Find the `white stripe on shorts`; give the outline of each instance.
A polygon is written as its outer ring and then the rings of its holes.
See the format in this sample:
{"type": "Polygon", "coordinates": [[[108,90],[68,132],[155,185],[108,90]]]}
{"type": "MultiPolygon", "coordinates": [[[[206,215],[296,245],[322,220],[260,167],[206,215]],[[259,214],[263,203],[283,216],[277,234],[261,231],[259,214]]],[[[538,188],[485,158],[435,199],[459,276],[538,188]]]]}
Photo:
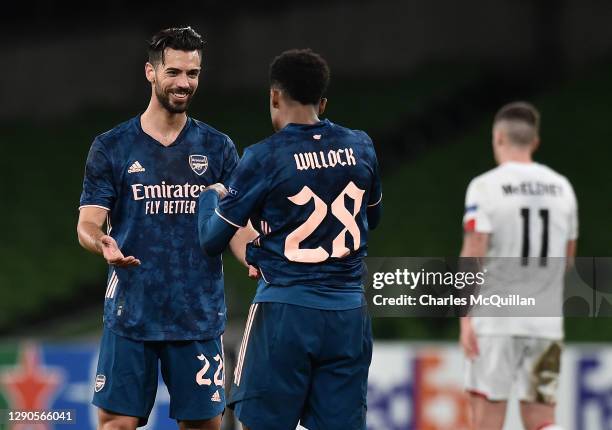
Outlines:
{"type": "Polygon", "coordinates": [[[255,316],[259,304],[253,304],[250,308],[246,326],[239,354],[238,360],[234,374],[234,382],[236,386],[239,386],[241,378],[242,370],[250,333],[255,316]]]}

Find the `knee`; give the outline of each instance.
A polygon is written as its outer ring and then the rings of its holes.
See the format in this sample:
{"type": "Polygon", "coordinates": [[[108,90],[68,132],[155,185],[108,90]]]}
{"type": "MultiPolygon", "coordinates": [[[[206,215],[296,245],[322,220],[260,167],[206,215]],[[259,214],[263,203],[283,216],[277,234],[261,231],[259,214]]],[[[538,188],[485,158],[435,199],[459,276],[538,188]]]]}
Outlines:
{"type": "Polygon", "coordinates": [[[521,414],[524,427],[528,430],[557,430],[561,429],[553,423],[555,423],[555,411],[554,406],[545,404],[535,403],[531,403],[521,402],[521,414]]]}
{"type": "Polygon", "coordinates": [[[138,418],[132,417],[115,415],[105,411],[100,410],[98,417],[99,421],[98,430],[136,430],[138,423],[138,418]]]}
{"type": "Polygon", "coordinates": [[[135,430],[136,426],[118,419],[115,419],[104,422],[100,422],[98,430],[135,430]]]}
{"type": "Polygon", "coordinates": [[[206,420],[182,421],[180,421],[179,428],[181,430],[220,430],[221,426],[222,417],[220,414],[219,416],[206,420]]]}

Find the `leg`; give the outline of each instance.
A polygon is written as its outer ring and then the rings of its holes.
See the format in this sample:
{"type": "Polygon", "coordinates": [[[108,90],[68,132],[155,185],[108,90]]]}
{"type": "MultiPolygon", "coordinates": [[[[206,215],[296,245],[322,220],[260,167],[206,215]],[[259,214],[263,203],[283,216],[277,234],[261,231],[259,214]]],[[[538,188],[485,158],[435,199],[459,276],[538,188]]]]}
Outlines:
{"type": "Polygon", "coordinates": [[[223,416],[219,415],[211,419],[205,420],[179,421],[179,430],[220,430],[223,416]]]}
{"type": "Polygon", "coordinates": [[[555,411],[556,395],[560,370],[560,365],[562,346],[561,342],[553,340],[537,338],[524,338],[523,342],[527,345],[525,356],[518,380],[518,392],[521,403],[521,416],[526,430],[536,430],[545,429],[555,424],[555,411]]]}
{"type": "Polygon", "coordinates": [[[480,355],[473,359],[466,359],[466,390],[469,394],[472,416],[473,428],[477,430],[498,430],[503,427],[508,399],[516,376],[521,355],[520,346],[512,336],[478,336],[480,355]]]}
{"type": "Polygon", "coordinates": [[[178,420],[180,430],[220,430],[222,414],[225,408],[224,369],[224,357],[222,343],[222,339],[219,337],[211,340],[193,341],[181,341],[165,342],[160,352],[162,375],[170,395],[170,417],[178,420]]]}
{"type": "Polygon", "coordinates": [[[523,424],[526,430],[541,430],[546,429],[547,426],[552,425],[555,421],[555,410],[554,406],[540,403],[528,402],[523,401],[520,408],[523,424]]]}
{"type": "Polygon", "coordinates": [[[311,387],[301,419],[303,426],[311,430],[334,429],[366,430],[367,383],[372,354],[372,337],[370,320],[365,307],[340,311],[319,311],[325,322],[325,331],[323,335],[323,346],[313,361],[313,370],[310,383],[311,387]]]}
{"type": "Polygon", "coordinates": [[[147,343],[123,337],[106,328],[103,333],[95,382],[95,390],[92,403],[99,408],[98,416],[100,429],[106,430],[119,429],[134,429],[138,426],[145,425],[154,403],[158,385],[158,366],[156,352],[147,343]]]}
{"type": "Polygon", "coordinates": [[[474,430],[501,430],[503,426],[506,412],[507,402],[505,401],[490,401],[483,396],[478,394],[470,393],[470,402],[472,414],[472,421],[474,430]]]}
{"type": "Polygon", "coordinates": [[[136,430],[137,426],[138,426],[139,418],[135,417],[119,415],[113,413],[104,409],[100,408],[98,410],[98,430],[136,430]]]}
{"type": "Polygon", "coordinates": [[[259,303],[252,306],[249,316],[241,349],[234,374],[232,392],[228,407],[233,409],[237,420],[246,428],[254,430],[281,430],[296,429],[308,393],[311,373],[311,358],[320,348],[320,339],[324,330],[324,324],[317,310],[303,307],[279,303],[259,303]]]}

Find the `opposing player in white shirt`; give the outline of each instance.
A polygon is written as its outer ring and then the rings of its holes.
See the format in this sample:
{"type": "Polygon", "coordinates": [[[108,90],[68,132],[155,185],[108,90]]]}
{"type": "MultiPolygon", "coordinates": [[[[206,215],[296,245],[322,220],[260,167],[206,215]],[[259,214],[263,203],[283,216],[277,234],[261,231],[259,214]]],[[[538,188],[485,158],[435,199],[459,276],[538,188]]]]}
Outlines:
{"type": "MultiPolygon", "coordinates": [[[[517,102],[502,107],[495,117],[493,128],[493,152],[498,166],[472,180],[467,190],[462,257],[487,257],[485,261],[499,265],[514,265],[512,281],[505,293],[513,293],[512,289],[519,286],[551,302],[556,315],[561,315],[564,271],[575,255],[577,234],[577,204],[572,186],[566,178],[547,167],[532,160],[532,155],[539,145],[539,112],[529,103],[517,102]],[[547,272],[545,284],[536,274],[547,272]],[[517,257],[503,261],[488,257],[517,257]]],[[[490,317],[474,316],[462,318],[460,341],[467,358],[466,388],[470,396],[475,429],[497,430],[503,427],[508,397],[513,387],[519,399],[522,419],[526,430],[556,430],[554,413],[563,335],[563,321],[561,317],[490,317]]]]}

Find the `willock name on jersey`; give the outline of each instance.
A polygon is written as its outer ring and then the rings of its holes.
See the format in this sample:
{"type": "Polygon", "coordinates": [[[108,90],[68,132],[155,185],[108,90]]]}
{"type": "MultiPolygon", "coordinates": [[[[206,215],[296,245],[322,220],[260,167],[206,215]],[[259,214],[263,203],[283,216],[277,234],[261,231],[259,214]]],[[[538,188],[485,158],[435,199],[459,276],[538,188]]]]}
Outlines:
{"type": "Polygon", "coordinates": [[[226,313],[223,289],[222,263],[220,257],[210,258],[203,255],[199,246],[197,231],[197,209],[198,197],[205,187],[217,182],[225,182],[239,160],[234,145],[228,137],[202,122],[189,118],[175,142],[166,147],[142,131],[138,116],[95,138],[88,156],[80,206],[100,206],[109,210],[108,221],[109,234],[116,240],[124,255],[133,255],[141,260],[141,266],[129,268],[109,267],[104,314],[105,325],[120,335],[141,340],[182,340],[215,338],[224,330],[226,313]]]}
{"type": "Polygon", "coordinates": [[[315,308],[340,310],[356,308],[364,304],[362,281],[363,267],[368,231],[367,206],[379,204],[382,194],[376,156],[372,142],[365,132],[345,128],[326,120],[311,125],[290,124],[267,139],[246,149],[239,165],[228,183],[228,196],[220,202],[217,214],[234,226],[244,226],[249,219],[261,235],[247,247],[247,261],[260,269],[262,275],[254,302],[278,302],[315,308]]]}

